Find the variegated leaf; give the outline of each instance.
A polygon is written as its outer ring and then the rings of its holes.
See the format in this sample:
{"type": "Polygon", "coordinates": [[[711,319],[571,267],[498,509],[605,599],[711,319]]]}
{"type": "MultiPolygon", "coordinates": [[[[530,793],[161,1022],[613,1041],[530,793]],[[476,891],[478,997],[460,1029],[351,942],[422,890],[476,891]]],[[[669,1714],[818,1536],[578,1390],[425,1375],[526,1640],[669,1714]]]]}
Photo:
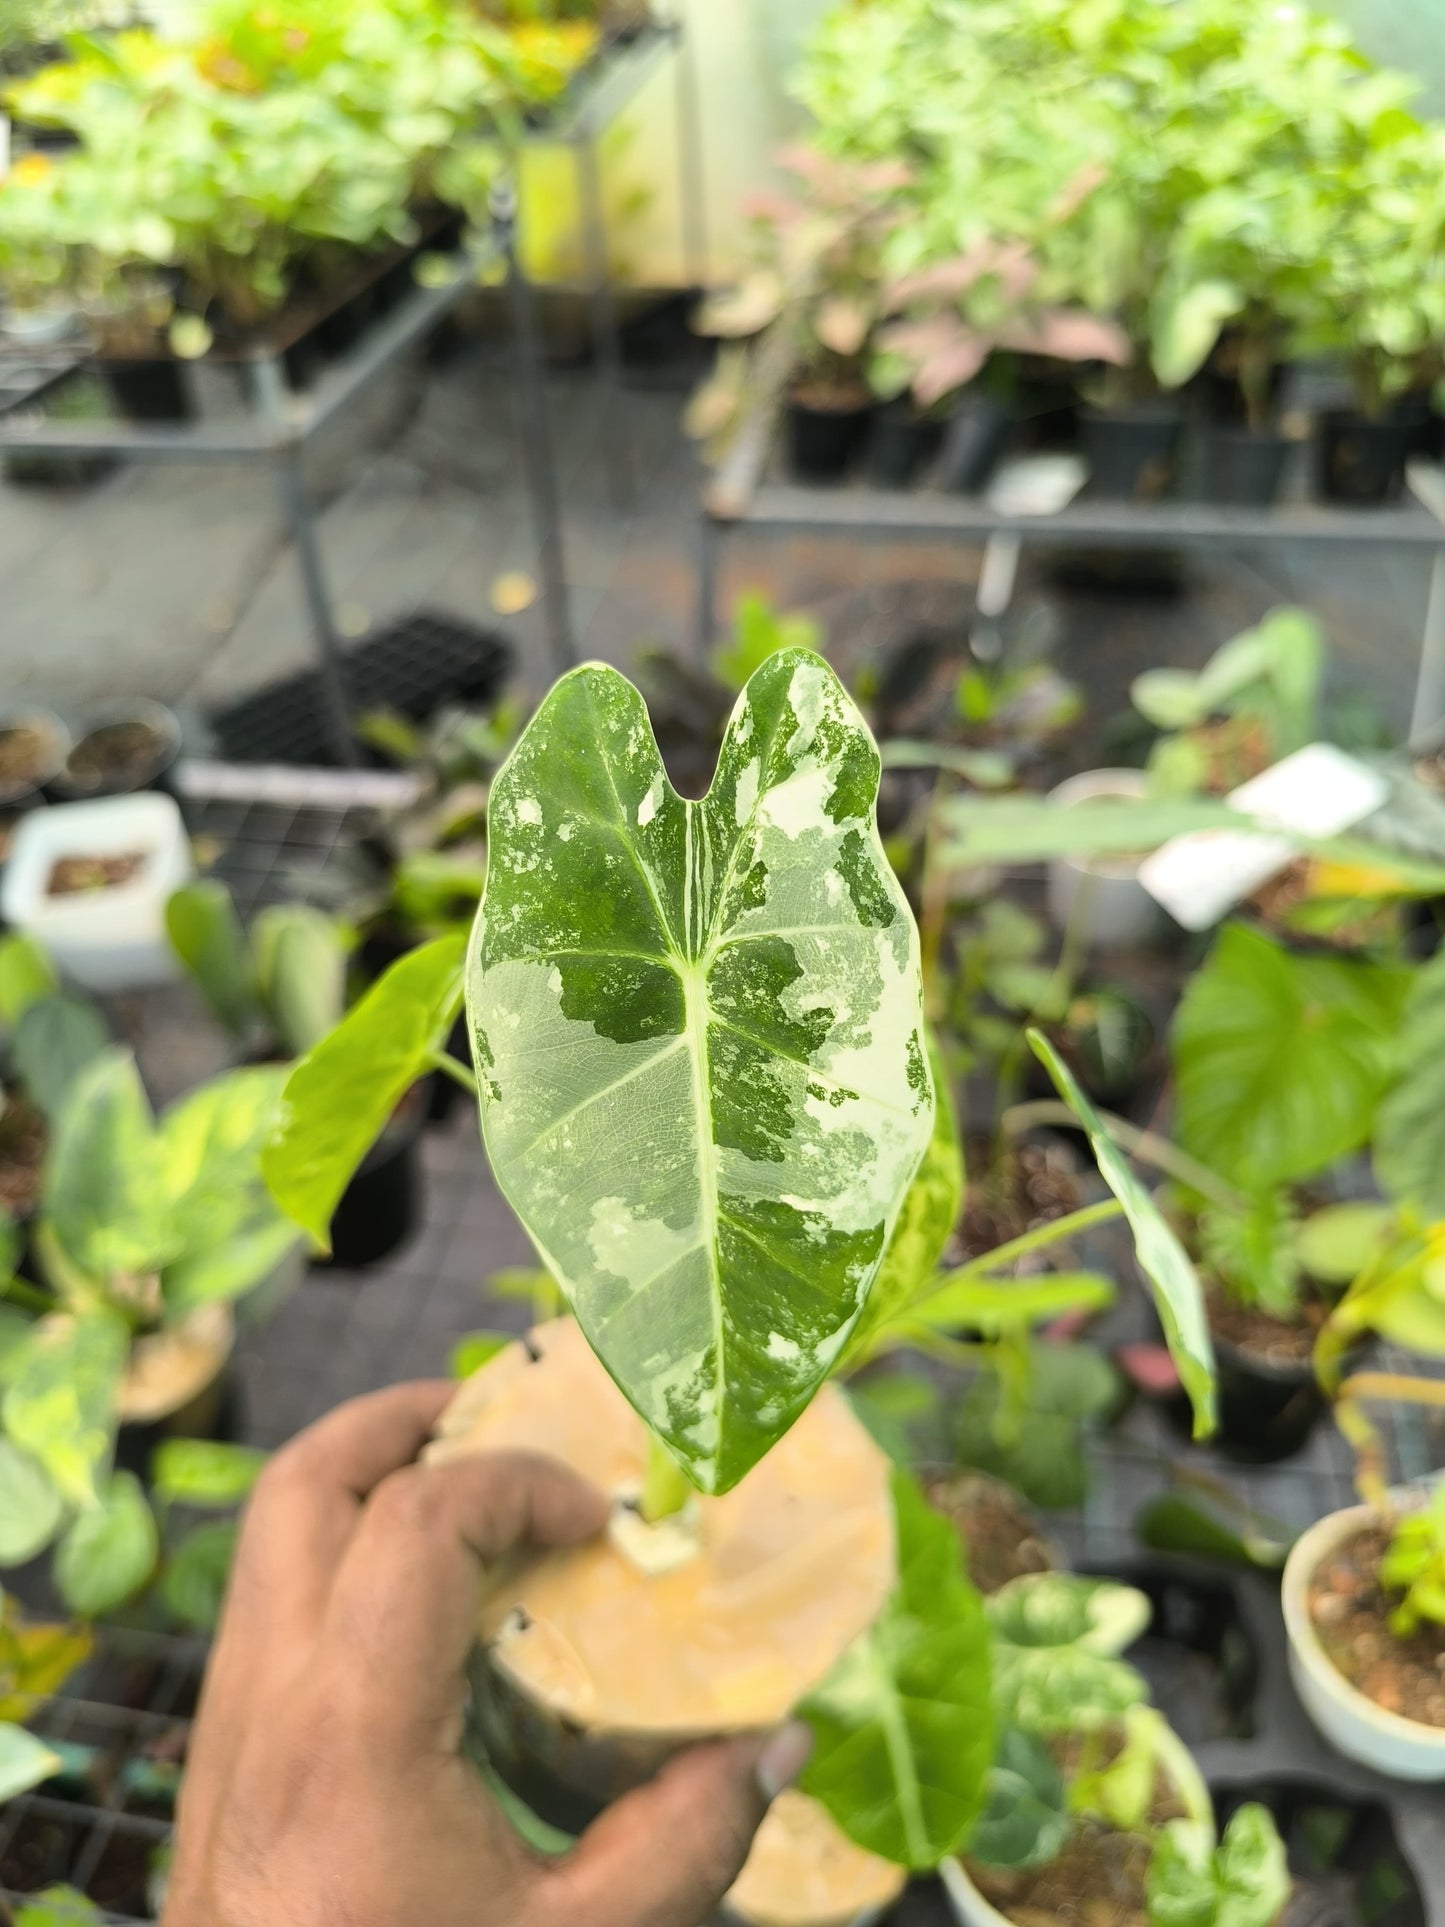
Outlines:
{"type": "Polygon", "coordinates": [[[798,1417],[840,1351],[863,1306],[905,1191],[931,1134],[933,1096],[923,1043],[918,936],[875,830],[879,754],[840,682],[816,655],[788,648],[763,663],[735,707],[708,797],[686,802],[669,786],[639,693],[610,667],[584,666],[556,684],[494,783],[489,818],[490,873],[468,960],[467,991],[485,1138],[495,1172],[611,1375],[704,1490],[728,1490],[798,1417]]]}

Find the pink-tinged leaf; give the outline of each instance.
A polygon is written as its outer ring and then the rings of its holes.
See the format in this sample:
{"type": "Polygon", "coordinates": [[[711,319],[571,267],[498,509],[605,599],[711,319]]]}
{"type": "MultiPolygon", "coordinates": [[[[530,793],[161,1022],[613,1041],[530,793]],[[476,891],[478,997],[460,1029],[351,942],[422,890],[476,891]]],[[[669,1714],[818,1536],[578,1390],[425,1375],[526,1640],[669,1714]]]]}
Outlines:
{"type": "Polygon", "coordinates": [[[1093,161],[1084,164],[1066,184],[1048,211],[1046,218],[1052,223],[1063,223],[1081,208],[1108,177],[1108,170],[1101,162],[1093,161]]]}
{"type": "Polygon", "coordinates": [[[735,339],[755,335],[778,318],[783,306],[783,290],[779,277],[769,272],[760,272],[750,276],[734,289],[710,296],[701,304],[692,324],[699,334],[735,339]]]}
{"type": "Polygon", "coordinates": [[[857,298],[834,295],[820,302],[814,317],[814,330],[823,345],[841,357],[850,358],[860,353],[865,344],[873,316],[868,304],[857,298]]]}
{"type": "Polygon", "coordinates": [[[957,297],[970,290],[981,278],[995,269],[999,254],[998,244],[989,238],[958,256],[902,276],[888,290],[891,304],[902,305],[917,299],[937,296],[944,298],[957,297]]]}
{"type": "Polygon", "coordinates": [[[1133,351],[1123,331],[1113,322],[1077,309],[1049,310],[1030,320],[999,329],[999,345],[1016,351],[1064,361],[1101,361],[1121,367],[1130,363],[1133,351]]]}
{"type": "Polygon", "coordinates": [[[1146,1396],[1153,1398],[1166,1398],[1180,1391],[1181,1381],[1177,1368],[1168,1349],[1164,1345],[1130,1344],[1119,1348],[1114,1355],[1115,1363],[1126,1378],[1146,1396]]]}
{"type": "Polygon", "coordinates": [[[763,189],[747,195],[741,205],[745,220],[772,226],[780,226],[801,218],[802,210],[796,202],[778,190],[763,189]]]}
{"type": "Polygon", "coordinates": [[[857,185],[864,194],[879,195],[899,191],[912,184],[915,177],[912,169],[903,161],[881,160],[860,166],[856,171],[857,185]]]}

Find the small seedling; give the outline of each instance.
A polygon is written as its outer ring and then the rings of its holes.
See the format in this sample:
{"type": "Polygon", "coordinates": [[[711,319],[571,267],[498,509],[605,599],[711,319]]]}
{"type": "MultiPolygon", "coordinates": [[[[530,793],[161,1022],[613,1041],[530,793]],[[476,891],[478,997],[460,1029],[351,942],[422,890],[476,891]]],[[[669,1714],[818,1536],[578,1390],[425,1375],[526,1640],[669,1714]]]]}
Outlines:
{"type": "Polygon", "coordinates": [[[1445,1628],[1445,1483],[1440,1483],[1425,1507],[1399,1518],[1379,1570],[1380,1583],[1387,1592],[1404,1594],[1389,1618],[1390,1629],[1400,1638],[1409,1638],[1426,1625],[1445,1628]]]}

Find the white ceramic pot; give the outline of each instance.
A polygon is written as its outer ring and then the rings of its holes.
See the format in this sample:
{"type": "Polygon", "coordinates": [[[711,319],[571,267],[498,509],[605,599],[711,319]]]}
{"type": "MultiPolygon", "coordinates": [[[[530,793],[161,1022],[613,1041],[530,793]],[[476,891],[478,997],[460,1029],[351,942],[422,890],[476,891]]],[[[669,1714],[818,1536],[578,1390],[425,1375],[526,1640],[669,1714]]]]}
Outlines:
{"type": "Polygon", "coordinates": [[[146,792],[88,802],[47,807],[27,814],[16,833],[0,890],[0,913],[10,925],[36,938],[64,976],[91,992],[114,993],[176,982],[182,972],[167,935],[163,913],[171,893],[194,874],[189,845],[177,803],[165,793],[146,792]],[[139,872],[127,882],[99,890],[57,897],[47,894],[53,865],[65,858],[132,854],[145,856],[139,872]]]}
{"type": "Polygon", "coordinates": [[[1418,1782],[1445,1781],[1445,1729],[1424,1725],[1382,1708],[1350,1684],[1330,1662],[1315,1632],[1308,1608],[1309,1583],[1323,1560],[1376,1516],[1369,1507],[1359,1506],[1335,1513],[1320,1521],[1295,1543],[1283,1574],[1282,1599],[1293,1682],[1302,1704],[1320,1732],[1342,1754],[1390,1778],[1418,1782]]]}
{"type": "MultiPolygon", "coordinates": [[[[1051,919],[1058,930],[1074,929],[1089,946],[1133,947],[1157,940],[1166,926],[1161,907],[1138,880],[1141,856],[1122,855],[1094,858],[1054,858],[1048,865],[1047,901],[1051,919]]],[[[1140,799],[1148,793],[1148,780],[1144,772],[1132,769],[1099,769],[1071,777],[1050,792],[1049,801],[1063,810],[1101,799],[1140,799]]]]}
{"type": "Polygon", "coordinates": [[[949,1859],[940,1864],[939,1873],[951,1910],[962,1927],[1014,1927],[1012,1923],[986,1900],[971,1880],[961,1860],[949,1859]]]}

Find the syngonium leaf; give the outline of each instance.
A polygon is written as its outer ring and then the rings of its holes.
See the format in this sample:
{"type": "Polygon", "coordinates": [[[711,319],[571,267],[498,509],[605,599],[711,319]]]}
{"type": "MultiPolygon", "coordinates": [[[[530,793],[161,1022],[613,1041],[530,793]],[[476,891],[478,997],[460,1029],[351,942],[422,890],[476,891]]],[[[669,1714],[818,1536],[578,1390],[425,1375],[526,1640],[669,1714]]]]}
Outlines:
{"type": "Polygon", "coordinates": [[[77,1314],[54,1314],[36,1322],[10,1370],[0,1415],[11,1442],[41,1464],[67,1501],[82,1508],[98,1503],[97,1476],[111,1459],[116,1395],[128,1352],[129,1332],[123,1317],[103,1307],[77,1314]]]}
{"type": "Polygon", "coordinates": [[[1142,1594],[1111,1582],[1053,1573],[1023,1576],[1008,1583],[984,1602],[992,1636],[994,1706],[999,1722],[1039,1736],[1078,1732],[1109,1724],[1148,1698],[1145,1679],[1117,1655],[1148,1626],[1149,1604],[1142,1594]]]}
{"type": "Polygon", "coordinates": [[[340,1023],[295,1066],[285,1086],[272,1136],[262,1152],[262,1174],[275,1202],[323,1249],[328,1248],[330,1221],[346,1187],[410,1087],[426,1072],[431,1058],[444,1044],[461,1005],[464,938],[450,934],[407,953],[377,981],[340,1023]]]}
{"type": "Polygon", "coordinates": [[[926,1150],[907,1192],[863,1312],[848,1344],[848,1361],[859,1360],[882,1327],[912,1305],[929,1284],[960,1214],[964,1188],[964,1159],[946,1073],[937,1051],[930,1045],[930,1059],[935,1095],[934,1127],[926,1150]]]}
{"type": "Polygon", "coordinates": [[[1366,1142],[1398,1061],[1397,1036],[1408,977],[1401,969],[1356,959],[1295,955],[1256,930],[1235,923],[1223,929],[1203,967],[1191,978],[1175,1019],[1172,1046],[1177,1092],[1179,1142],[1188,1152],[1250,1194],[1312,1174],[1366,1142]]]}
{"type": "Polygon", "coordinates": [[[962,1845],[980,1812],[993,1745],[989,1679],[989,1643],[982,1601],[964,1576],[960,1544],[953,1524],[931,1510],[906,1472],[893,1473],[898,1571],[896,1587],[873,1626],[859,1636],[798,1711],[815,1732],[815,1749],[799,1783],[855,1842],[887,1859],[917,1869],[932,1868],[962,1845]]]}
{"type": "Polygon", "coordinates": [[[220,1520],[199,1526],[182,1541],[163,1571],[162,1590],[168,1609],[184,1624],[198,1631],[212,1632],[218,1622],[237,1542],[238,1526],[235,1520],[220,1520]]]}
{"type": "Polygon", "coordinates": [[[1272,1927],[1290,1895],[1292,1882],[1285,1849],[1271,1813],[1261,1805],[1247,1804],[1234,1813],[1217,1848],[1210,1828],[1198,1822],[1180,1819],[1168,1823],[1157,1838],[1146,1877],[1148,1917],[1152,1927],[1272,1927]]]}
{"type": "Polygon", "coordinates": [[[547,697],[493,785],[489,816],[490,871],[469,954],[467,996],[486,1144],[497,1179],[563,1289],[593,1348],[631,1402],[705,1491],[727,1491],[792,1424],[840,1353],[864,1302],[933,1124],[916,928],[876,833],[878,751],[829,666],[803,650],[782,650],[756,671],[732,714],[713,785],[702,802],[683,801],[669,785],[639,693],[612,669],[590,665],[565,676],[547,697]]]}
{"type": "Polygon", "coordinates": [[[1184,1248],[1053,1047],[1036,1030],[1028,1033],[1030,1045],[1049,1073],[1059,1093],[1085,1128],[1101,1175],[1123,1207],[1134,1238],[1136,1258],[1148,1281],[1171,1354],[1193,1407],[1195,1437],[1208,1436],[1215,1426],[1215,1371],[1213,1351],[1199,1278],[1184,1248]]]}
{"type": "Polygon", "coordinates": [[[1401,1073],[1379,1108],[1374,1140],[1374,1167],[1380,1184],[1393,1198],[1413,1204],[1431,1219],[1445,1219],[1445,950],[1440,951],[1416,973],[1405,1007],[1399,1046],[1401,1073]]]}

